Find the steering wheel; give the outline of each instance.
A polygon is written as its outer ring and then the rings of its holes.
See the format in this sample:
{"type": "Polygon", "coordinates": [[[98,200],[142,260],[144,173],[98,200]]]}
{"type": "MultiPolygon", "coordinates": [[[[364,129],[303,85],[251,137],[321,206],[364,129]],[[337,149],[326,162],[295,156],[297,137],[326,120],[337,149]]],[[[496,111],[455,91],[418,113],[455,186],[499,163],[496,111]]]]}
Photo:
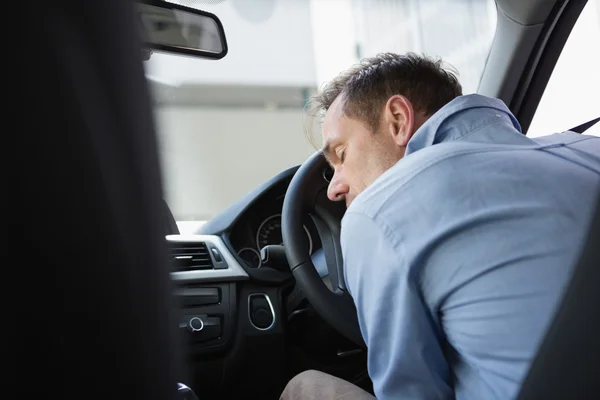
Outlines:
{"type": "Polygon", "coordinates": [[[329,166],[319,150],[309,158],[297,171],[291,181],[284,199],[281,221],[282,236],[286,255],[290,268],[296,281],[316,311],[336,330],[360,346],[365,347],[359,327],[357,313],[353,300],[346,290],[343,272],[343,263],[340,242],[341,219],[345,211],[344,202],[332,202],[326,198],[327,185],[326,172],[329,166]],[[316,270],[309,252],[309,243],[302,223],[310,215],[312,217],[321,238],[331,285],[331,290],[325,283],[316,270]]]}

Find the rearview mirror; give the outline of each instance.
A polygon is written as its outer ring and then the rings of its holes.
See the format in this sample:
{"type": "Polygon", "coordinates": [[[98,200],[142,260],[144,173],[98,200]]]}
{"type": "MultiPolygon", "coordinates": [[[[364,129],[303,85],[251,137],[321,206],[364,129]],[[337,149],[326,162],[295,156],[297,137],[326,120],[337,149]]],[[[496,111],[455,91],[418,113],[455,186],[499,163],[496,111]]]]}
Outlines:
{"type": "MultiPolygon", "coordinates": [[[[147,48],[166,52],[213,59],[221,59],[226,55],[228,50],[223,26],[220,21],[214,14],[163,1],[154,1],[150,0],[136,3],[136,11],[141,27],[142,40],[147,48]]],[[[149,58],[149,52],[145,57],[149,58]]]]}

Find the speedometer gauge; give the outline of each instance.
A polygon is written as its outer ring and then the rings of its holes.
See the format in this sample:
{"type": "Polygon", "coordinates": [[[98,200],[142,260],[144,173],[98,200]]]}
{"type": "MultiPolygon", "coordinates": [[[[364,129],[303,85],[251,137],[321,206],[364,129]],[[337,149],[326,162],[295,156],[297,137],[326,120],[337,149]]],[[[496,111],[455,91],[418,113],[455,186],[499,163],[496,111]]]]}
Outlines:
{"type": "MultiPolygon", "coordinates": [[[[277,214],[269,217],[262,222],[257,231],[256,240],[258,249],[261,249],[268,245],[283,245],[281,226],[281,214],[277,214]]],[[[312,254],[313,243],[309,232],[306,226],[302,225],[307,235],[309,246],[309,254],[312,254]]]]}

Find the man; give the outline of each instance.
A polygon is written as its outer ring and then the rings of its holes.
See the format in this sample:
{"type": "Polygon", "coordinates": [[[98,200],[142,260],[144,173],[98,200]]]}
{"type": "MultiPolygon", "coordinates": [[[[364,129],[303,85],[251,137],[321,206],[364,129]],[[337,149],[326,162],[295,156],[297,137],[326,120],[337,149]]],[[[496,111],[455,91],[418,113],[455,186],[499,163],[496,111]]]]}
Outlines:
{"type": "MultiPolygon", "coordinates": [[[[600,187],[600,138],[568,132],[530,140],[522,134],[518,122],[502,101],[478,95],[462,96],[461,86],[453,74],[443,69],[440,62],[412,54],[402,56],[389,53],[368,59],[333,79],[316,99],[320,108],[326,112],[323,124],[324,153],[335,172],[327,193],[331,200],[345,201],[348,207],[342,222],[341,240],[346,284],[356,304],[361,331],[368,348],[368,368],[377,399],[507,399],[514,398],[560,301],[578,255],[600,187]]],[[[282,399],[372,398],[370,394],[339,379],[313,370],[296,376],[283,391],[282,399]]]]}

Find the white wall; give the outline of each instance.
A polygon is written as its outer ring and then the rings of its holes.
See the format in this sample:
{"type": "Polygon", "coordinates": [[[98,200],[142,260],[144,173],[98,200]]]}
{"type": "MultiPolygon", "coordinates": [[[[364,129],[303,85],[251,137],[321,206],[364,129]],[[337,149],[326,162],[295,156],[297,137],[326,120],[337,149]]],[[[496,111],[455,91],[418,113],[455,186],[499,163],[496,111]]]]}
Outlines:
{"type": "Polygon", "coordinates": [[[216,14],[224,25],[229,49],[227,56],[221,60],[211,61],[180,56],[176,57],[155,53],[149,61],[145,63],[148,75],[164,82],[175,84],[199,84],[208,83],[213,85],[230,84],[301,86],[314,86],[316,81],[309,0],[228,0],[218,4],[198,4],[199,8],[216,14]]]}
{"type": "Polygon", "coordinates": [[[457,69],[464,93],[472,93],[476,91],[493,38],[496,22],[496,8],[493,0],[466,1],[450,0],[353,0],[358,37],[364,57],[369,57],[381,52],[391,51],[396,53],[415,52],[434,57],[441,57],[444,61],[457,69]]]}
{"type": "Polygon", "coordinates": [[[310,12],[313,35],[313,40],[316,74],[316,86],[319,87],[328,82],[341,72],[357,62],[356,47],[357,42],[353,0],[310,0],[310,12]]]}
{"type": "Polygon", "coordinates": [[[224,109],[168,107],[162,107],[155,110],[157,122],[166,199],[177,220],[207,220],[242,197],[246,193],[286,168],[300,164],[315,151],[309,144],[304,135],[302,110],[224,109]]]}

